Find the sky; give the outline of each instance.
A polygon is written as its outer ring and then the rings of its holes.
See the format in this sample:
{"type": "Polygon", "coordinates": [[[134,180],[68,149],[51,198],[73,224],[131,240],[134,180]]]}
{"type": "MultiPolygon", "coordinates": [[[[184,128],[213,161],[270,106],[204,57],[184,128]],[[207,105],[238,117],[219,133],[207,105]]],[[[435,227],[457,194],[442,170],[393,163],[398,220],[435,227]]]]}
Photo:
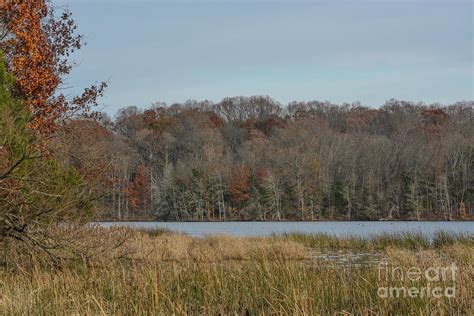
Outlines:
{"type": "Polygon", "coordinates": [[[132,105],[145,108],[158,101],[167,103],[182,102],[189,99],[218,101],[227,96],[268,95],[284,104],[291,101],[326,100],[337,103],[358,101],[367,106],[378,107],[391,98],[413,101],[450,103],[460,100],[473,100],[473,48],[473,2],[469,0],[316,0],[312,1],[272,0],[224,0],[218,1],[192,0],[56,0],[58,7],[69,7],[87,43],[73,58],[78,64],[67,79],[68,93],[72,94],[97,81],[107,81],[109,86],[101,102],[104,110],[113,115],[120,108],[132,105]]]}

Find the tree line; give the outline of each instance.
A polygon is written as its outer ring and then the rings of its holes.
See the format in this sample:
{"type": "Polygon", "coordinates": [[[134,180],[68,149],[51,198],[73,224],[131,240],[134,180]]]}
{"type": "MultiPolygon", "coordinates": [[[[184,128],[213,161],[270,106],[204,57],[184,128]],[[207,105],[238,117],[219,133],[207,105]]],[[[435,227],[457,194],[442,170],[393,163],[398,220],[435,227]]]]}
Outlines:
{"type": "Polygon", "coordinates": [[[74,167],[90,182],[100,208],[99,218],[114,220],[179,220],[183,221],[226,220],[307,220],[330,219],[365,220],[390,219],[467,219],[472,215],[474,179],[474,140],[473,101],[465,101],[447,105],[406,102],[392,99],[379,108],[369,108],[358,103],[337,105],[329,102],[292,102],[285,106],[267,96],[225,98],[217,103],[206,101],[190,101],[168,105],[157,102],[145,111],[134,106],[121,109],[113,119],[102,113],[97,120],[83,119],[69,120],[53,139],[64,165],[74,167]]]}

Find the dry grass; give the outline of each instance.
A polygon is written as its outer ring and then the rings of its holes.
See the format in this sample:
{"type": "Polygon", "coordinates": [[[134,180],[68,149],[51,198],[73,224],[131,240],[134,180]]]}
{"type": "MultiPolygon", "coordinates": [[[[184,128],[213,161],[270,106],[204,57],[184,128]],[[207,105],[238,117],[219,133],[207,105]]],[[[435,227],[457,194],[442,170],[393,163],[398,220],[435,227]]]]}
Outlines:
{"type": "MultiPolygon", "coordinates": [[[[423,269],[433,266],[449,266],[454,262],[459,268],[456,278],[456,298],[379,298],[377,288],[386,284],[379,276],[378,267],[341,266],[309,260],[308,238],[299,240],[293,236],[261,238],[240,238],[225,236],[214,236],[199,238],[165,232],[157,233],[131,231],[124,229],[84,231],[84,237],[80,239],[84,246],[93,245],[91,252],[81,255],[82,260],[68,261],[59,267],[52,268],[46,265],[40,256],[26,256],[20,253],[11,253],[9,267],[0,273],[0,314],[11,315],[41,314],[54,315],[190,314],[340,314],[385,315],[472,314],[472,272],[473,247],[469,240],[456,240],[441,244],[427,243],[421,248],[413,249],[410,242],[391,242],[383,247],[379,245],[391,265],[405,268],[416,267],[423,269]]],[[[329,245],[338,246],[335,240],[329,241],[327,236],[319,236],[329,245]]],[[[410,286],[424,286],[426,282],[420,280],[410,286]]],[[[450,286],[449,280],[440,282],[438,286],[450,286]]],[[[348,247],[351,241],[347,239],[339,243],[348,247]]],[[[354,245],[360,245],[361,240],[354,240],[354,245]]],[[[316,245],[317,235],[311,241],[316,245]]]]}

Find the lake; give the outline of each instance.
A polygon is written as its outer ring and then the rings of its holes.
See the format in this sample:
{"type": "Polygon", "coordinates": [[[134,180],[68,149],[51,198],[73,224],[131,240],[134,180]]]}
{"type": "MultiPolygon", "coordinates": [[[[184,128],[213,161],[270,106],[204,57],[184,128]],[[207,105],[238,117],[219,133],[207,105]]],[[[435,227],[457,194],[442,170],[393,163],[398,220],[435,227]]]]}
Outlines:
{"type": "Polygon", "coordinates": [[[339,236],[357,236],[368,237],[384,233],[402,233],[406,232],[415,233],[420,233],[428,237],[432,237],[437,232],[441,231],[457,233],[466,233],[474,235],[474,222],[430,221],[422,221],[418,222],[410,221],[379,221],[375,222],[351,221],[322,221],[320,222],[101,222],[93,223],[103,227],[125,227],[145,229],[164,228],[177,232],[185,233],[194,236],[201,236],[217,234],[224,234],[238,236],[265,236],[273,234],[279,234],[291,232],[308,233],[324,233],[339,236]]]}

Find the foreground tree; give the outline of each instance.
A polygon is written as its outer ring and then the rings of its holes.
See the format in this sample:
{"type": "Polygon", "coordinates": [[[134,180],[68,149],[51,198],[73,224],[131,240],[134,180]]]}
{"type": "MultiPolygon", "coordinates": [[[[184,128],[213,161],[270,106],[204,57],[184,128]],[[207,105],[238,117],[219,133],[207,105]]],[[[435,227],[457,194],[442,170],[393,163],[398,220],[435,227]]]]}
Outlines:
{"type": "Polygon", "coordinates": [[[48,253],[54,258],[53,250],[59,245],[60,239],[50,230],[51,226],[59,222],[77,222],[91,214],[92,206],[87,188],[78,172],[73,168],[63,168],[55,160],[45,157],[38,149],[37,132],[30,130],[27,126],[31,118],[31,113],[21,100],[13,97],[11,91],[14,85],[14,80],[12,76],[6,73],[4,65],[0,63],[0,233],[0,237],[5,243],[10,239],[19,240],[31,248],[40,249],[48,253]]]}
{"type": "Polygon", "coordinates": [[[75,34],[76,26],[68,11],[57,14],[52,3],[46,0],[9,0],[2,2],[0,9],[0,48],[2,52],[0,75],[0,205],[0,236],[3,241],[15,239],[33,248],[40,248],[54,257],[54,250],[65,238],[54,236],[54,230],[50,229],[60,223],[74,223],[87,217],[92,209],[90,191],[83,182],[82,177],[74,168],[63,168],[55,158],[55,147],[48,146],[48,142],[66,119],[76,114],[88,114],[105,88],[105,83],[89,87],[80,95],[68,98],[62,92],[64,80],[74,65],[69,59],[70,54],[81,47],[82,36],[75,34]]]}
{"type": "Polygon", "coordinates": [[[30,109],[32,114],[29,126],[44,133],[49,133],[54,130],[60,120],[72,114],[88,113],[107,85],[104,83],[86,88],[82,94],[68,99],[63,93],[58,90],[64,82],[65,76],[69,74],[74,64],[68,59],[72,52],[82,47],[82,36],[75,33],[76,26],[69,11],[64,11],[59,15],[54,11],[52,3],[46,0],[8,0],[0,10],[0,19],[2,34],[0,34],[0,49],[4,51],[8,70],[13,74],[16,80],[12,92],[15,97],[21,97],[30,109]]]}

